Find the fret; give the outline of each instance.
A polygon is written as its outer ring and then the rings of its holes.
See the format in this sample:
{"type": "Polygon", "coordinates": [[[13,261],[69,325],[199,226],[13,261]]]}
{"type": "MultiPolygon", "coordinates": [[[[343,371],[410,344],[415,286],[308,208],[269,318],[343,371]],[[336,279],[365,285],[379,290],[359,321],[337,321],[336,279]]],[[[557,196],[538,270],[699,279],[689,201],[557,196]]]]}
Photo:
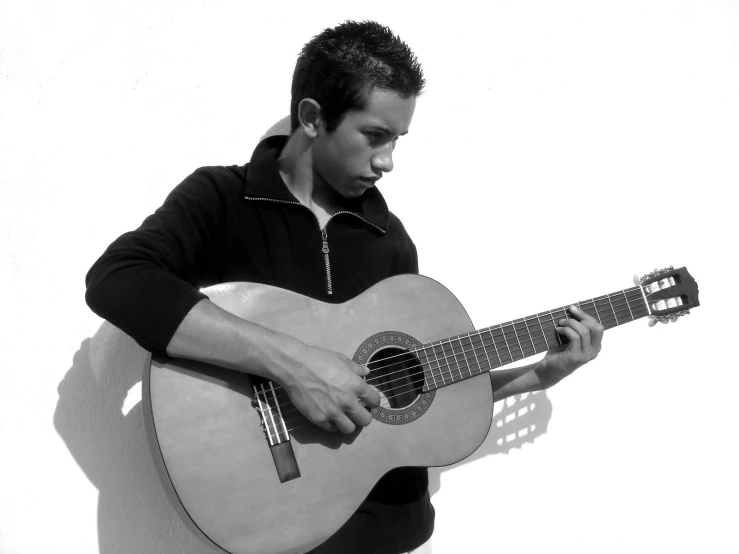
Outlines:
{"type": "Polygon", "coordinates": [[[635,319],[627,298],[624,290],[620,293],[623,294],[625,301],[626,299],[626,304],[632,319],[633,320],[635,319]]]}
{"type": "Polygon", "coordinates": [[[602,325],[603,323],[603,321],[601,317],[597,308],[597,304],[594,299],[593,301],[593,305],[596,313],[596,318],[602,325]]]}
{"type": "MultiPolygon", "coordinates": [[[[469,361],[467,355],[467,353],[472,351],[472,348],[467,349],[462,337],[457,338],[457,343],[459,344],[459,348],[464,358],[464,367],[466,367],[471,377],[471,369],[469,361]]],[[[460,367],[460,379],[464,379],[463,373],[460,367]]],[[[470,340],[469,346],[472,346],[470,340]]],[[[474,354],[474,352],[471,353],[474,354]]]]}
{"type": "Polygon", "coordinates": [[[636,319],[633,312],[627,295],[625,290],[618,293],[611,295],[613,299],[614,304],[618,304],[622,306],[623,317],[621,318],[627,321],[632,321],[636,319]]]}
{"type": "Polygon", "coordinates": [[[586,301],[579,304],[574,304],[575,307],[579,309],[583,312],[590,316],[596,318],[594,319],[599,319],[597,316],[597,311],[593,311],[585,306],[589,303],[595,303],[591,301],[586,301]]]}
{"type": "Polygon", "coordinates": [[[505,327],[505,333],[506,337],[509,341],[513,348],[512,353],[514,356],[514,361],[517,354],[521,358],[525,357],[524,350],[520,342],[515,326],[515,322],[508,322],[505,327]],[[516,354],[516,347],[518,347],[518,351],[516,354]]]}
{"type": "Polygon", "coordinates": [[[526,322],[526,318],[524,318],[517,323],[514,323],[514,329],[521,332],[518,335],[521,345],[524,351],[524,356],[529,356],[536,352],[536,347],[529,331],[528,326],[526,322]],[[533,352],[530,354],[526,353],[526,349],[531,348],[533,352]]]}
{"type": "Polygon", "coordinates": [[[619,325],[619,322],[618,317],[612,303],[610,296],[608,298],[611,308],[614,314],[614,316],[616,320],[616,325],[619,325]]]}
{"type": "Polygon", "coordinates": [[[461,378],[461,372],[453,347],[451,343],[451,339],[447,339],[446,341],[442,341],[441,345],[444,355],[450,375],[449,377],[452,382],[456,381],[454,374],[455,368],[460,375],[461,378]],[[444,347],[448,344],[448,349],[444,347]]]}
{"type": "Polygon", "coordinates": [[[600,321],[606,328],[614,326],[618,324],[617,322],[616,311],[613,309],[614,305],[608,296],[606,296],[597,298],[600,301],[595,304],[600,304],[600,308],[599,312],[601,315],[600,321]],[[609,310],[612,312],[609,314],[609,310]]]}
{"type": "Polygon", "coordinates": [[[488,371],[493,368],[486,348],[482,337],[481,332],[475,332],[474,336],[479,340],[479,346],[475,346],[474,338],[471,337],[473,345],[473,351],[478,364],[478,374],[483,372],[488,371]],[[482,348],[485,358],[482,362],[487,362],[487,366],[483,368],[483,364],[479,360],[480,357],[477,353],[478,348],[482,348]]]}
{"type": "Polygon", "coordinates": [[[643,294],[640,288],[634,288],[629,291],[633,298],[633,305],[631,300],[629,302],[629,306],[639,310],[640,314],[638,317],[642,317],[650,313],[645,299],[643,294]]]}
{"type": "Polygon", "coordinates": [[[500,363],[501,366],[511,362],[512,360],[510,353],[507,349],[504,343],[498,340],[502,335],[502,331],[499,329],[495,329],[491,327],[489,330],[496,351],[499,355],[500,363]],[[496,335],[495,332],[500,333],[496,335]]]}
{"type": "Polygon", "coordinates": [[[556,330],[557,325],[557,320],[562,319],[560,317],[555,318],[555,313],[550,309],[549,314],[552,320],[553,325],[552,330],[554,341],[558,346],[563,344],[559,334],[556,330]]]}
{"type": "Polygon", "coordinates": [[[640,290],[635,288],[628,291],[624,291],[623,290],[627,309],[632,316],[636,315],[632,320],[646,315],[649,313],[646,305],[643,300],[643,297],[640,290]],[[633,307],[635,311],[631,311],[633,307]],[[628,298],[630,294],[631,298],[628,298]]]}
{"type": "Polygon", "coordinates": [[[518,335],[515,325],[515,323],[512,323],[511,327],[513,328],[513,331],[517,342],[521,351],[521,354],[522,358],[526,356],[525,355],[524,350],[518,335]]]}
{"type": "MultiPolygon", "coordinates": [[[[444,354],[443,347],[441,344],[441,340],[432,346],[433,351],[437,362],[439,371],[439,376],[442,381],[442,386],[446,384],[446,380],[444,376],[444,369],[442,368],[441,361],[444,360],[444,354]],[[442,356],[439,358],[437,350],[438,347],[441,351],[442,356]]],[[[445,366],[448,367],[448,362],[445,366]]]]}
{"type": "Polygon", "coordinates": [[[528,324],[528,318],[523,319],[525,324],[534,349],[534,353],[538,353],[540,350],[540,346],[543,351],[546,351],[548,348],[546,341],[546,337],[543,336],[543,331],[537,329],[534,325],[533,316],[532,319],[532,324],[531,328],[528,324]],[[544,343],[543,348],[540,342],[539,338],[544,338],[544,343]]]}
{"type": "MultiPolygon", "coordinates": [[[[427,360],[428,365],[430,369],[430,373],[433,383],[434,388],[438,387],[432,364],[433,363],[426,351],[428,349],[424,348],[422,349],[427,360]]],[[[431,351],[434,355],[436,365],[439,370],[439,363],[434,351],[432,347],[431,351]]]]}
{"type": "Polygon", "coordinates": [[[547,339],[546,334],[544,331],[544,329],[538,314],[536,316],[542,335],[544,338],[545,342],[546,350],[550,349],[549,343],[547,339]]]}
{"type": "Polygon", "coordinates": [[[512,349],[511,349],[506,336],[506,332],[502,325],[501,324],[500,328],[510,359],[511,357],[511,361],[515,360],[512,349]]]}
{"type": "Polygon", "coordinates": [[[450,341],[452,349],[455,354],[455,360],[457,360],[458,371],[460,380],[464,379],[464,375],[463,371],[468,365],[466,353],[467,349],[465,347],[461,337],[458,336],[453,343],[450,341]],[[458,353],[462,353],[463,362],[459,363],[458,353]]]}
{"type": "Polygon", "coordinates": [[[423,369],[425,382],[427,389],[436,388],[436,384],[434,374],[433,362],[430,357],[427,346],[422,346],[413,351],[412,349],[411,353],[415,353],[419,360],[423,369]]]}
{"type": "Polygon", "coordinates": [[[617,297],[612,299],[612,304],[616,307],[616,311],[619,321],[618,325],[623,320],[628,319],[627,314],[630,310],[627,300],[626,302],[620,300],[617,297]]]}
{"type": "MultiPolygon", "coordinates": [[[[552,312],[552,317],[557,321],[563,319],[569,319],[569,315],[566,310],[566,308],[560,308],[552,312]],[[561,316],[556,314],[561,313],[561,316]]],[[[556,326],[556,321],[555,323],[556,326]]]]}
{"type": "MultiPolygon", "coordinates": [[[[496,345],[494,336],[490,327],[485,330],[489,336],[497,357],[498,359],[498,364],[496,365],[500,366],[504,365],[502,361],[501,357],[496,345]]],[[[484,338],[483,340],[483,346],[485,343],[484,338]]]]}

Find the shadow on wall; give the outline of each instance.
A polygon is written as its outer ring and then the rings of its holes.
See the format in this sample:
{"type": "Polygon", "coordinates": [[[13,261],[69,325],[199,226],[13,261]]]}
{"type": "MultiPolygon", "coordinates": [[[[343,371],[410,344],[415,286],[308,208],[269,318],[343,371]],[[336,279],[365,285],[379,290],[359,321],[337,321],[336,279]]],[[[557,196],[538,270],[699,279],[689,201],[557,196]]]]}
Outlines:
{"type": "Polygon", "coordinates": [[[171,505],[159,480],[147,440],[140,397],[126,400],[130,390],[139,390],[147,354],[132,339],[106,321],[94,336],[83,341],[73,360],[73,364],[58,387],[59,399],[54,416],[55,428],[82,470],[99,491],[97,527],[100,554],[203,554],[215,551],[196,538],[185,526],[171,505]]]}
{"type": "MultiPolygon", "coordinates": [[[[54,417],[55,428],[82,470],[99,491],[98,508],[98,539],[100,554],[138,554],[145,552],[168,554],[199,554],[216,552],[193,535],[181,520],[168,499],[161,484],[150,452],[145,430],[140,396],[128,398],[130,391],[139,391],[147,354],[132,339],[106,321],[93,337],[85,340],[74,357],[73,365],[58,387],[59,399],[54,417]]],[[[552,411],[551,403],[543,392],[515,397],[504,401],[502,409],[494,418],[490,433],[480,448],[462,464],[494,454],[507,453],[545,433],[552,411]]],[[[438,492],[440,485],[440,473],[450,468],[438,468],[430,471],[431,494],[438,492]]]]}
{"type": "MultiPolygon", "coordinates": [[[[459,463],[441,468],[431,468],[429,472],[429,487],[432,497],[440,488],[440,475],[445,471],[491,455],[502,454],[508,454],[511,450],[519,448],[524,444],[534,442],[536,438],[546,433],[548,424],[552,413],[552,405],[545,392],[536,392],[527,394],[514,396],[496,404],[496,408],[503,407],[494,417],[488,436],[478,449],[470,456],[459,463]]],[[[485,484],[481,483],[480,487],[484,488],[485,484]]]]}

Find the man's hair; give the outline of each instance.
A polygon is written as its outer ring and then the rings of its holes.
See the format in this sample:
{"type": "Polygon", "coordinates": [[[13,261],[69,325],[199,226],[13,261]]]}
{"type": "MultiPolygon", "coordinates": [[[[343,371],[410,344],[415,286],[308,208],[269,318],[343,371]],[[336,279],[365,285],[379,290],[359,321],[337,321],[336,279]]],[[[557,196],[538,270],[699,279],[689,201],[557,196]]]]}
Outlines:
{"type": "Polygon", "coordinates": [[[392,91],[404,98],[420,95],[425,85],[425,80],[419,63],[410,48],[388,28],[372,21],[347,21],[337,26],[323,31],[304,46],[297,61],[293,77],[291,93],[291,132],[299,127],[298,106],[302,99],[311,98],[320,105],[322,117],[329,133],[337,128],[346,112],[365,109],[372,89],[392,91]]]}

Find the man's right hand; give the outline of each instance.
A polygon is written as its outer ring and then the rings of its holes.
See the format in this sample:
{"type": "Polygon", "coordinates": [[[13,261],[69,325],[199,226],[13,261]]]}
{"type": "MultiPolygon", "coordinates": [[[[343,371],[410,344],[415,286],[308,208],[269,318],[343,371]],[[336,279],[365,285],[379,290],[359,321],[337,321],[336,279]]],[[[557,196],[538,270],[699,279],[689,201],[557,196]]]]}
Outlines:
{"type": "Polygon", "coordinates": [[[345,433],[352,433],[357,425],[366,426],[372,419],[370,413],[360,404],[359,399],[371,407],[378,407],[380,400],[379,393],[363,380],[369,370],[343,355],[326,349],[310,346],[294,338],[240,318],[218,307],[205,298],[194,306],[182,321],[167,347],[167,355],[196,360],[258,375],[275,381],[283,386],[296,408],[312,422],[328,430],[338,429],[345,433]]]}
{"type": "Polygon", "coordinates": [[[296,408],[313,423],[327,430],[338,430],[347,434],[354,432],[357,425],[368,426],[372,419],[371,414],[360,404],[359,399],[370,407],[377,407],[380,402],[379,393],[362,379],[370,372],[367,368],[356,363],[344,355],[322,348],[310,346],[296,340],[290,340],[283,350],[278,365],[282,367],[272,369],[277,379],[285,389],[296,408]]]}

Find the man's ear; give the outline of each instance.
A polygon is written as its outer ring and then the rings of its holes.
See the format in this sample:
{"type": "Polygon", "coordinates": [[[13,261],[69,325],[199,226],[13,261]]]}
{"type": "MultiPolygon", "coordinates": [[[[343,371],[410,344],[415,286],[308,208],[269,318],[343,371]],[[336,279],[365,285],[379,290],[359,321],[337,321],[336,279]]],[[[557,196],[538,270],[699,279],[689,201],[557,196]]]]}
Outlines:
{"type": "Polygon", "coordinates": [[[305,98],[300,101],[298,108],[298,118],[301,126],[308,137],[315,138],[318,134],[319,129],[325,125],[321,117],[321,112],[320,105],[314,100],[310,98],[305,98]]]}

